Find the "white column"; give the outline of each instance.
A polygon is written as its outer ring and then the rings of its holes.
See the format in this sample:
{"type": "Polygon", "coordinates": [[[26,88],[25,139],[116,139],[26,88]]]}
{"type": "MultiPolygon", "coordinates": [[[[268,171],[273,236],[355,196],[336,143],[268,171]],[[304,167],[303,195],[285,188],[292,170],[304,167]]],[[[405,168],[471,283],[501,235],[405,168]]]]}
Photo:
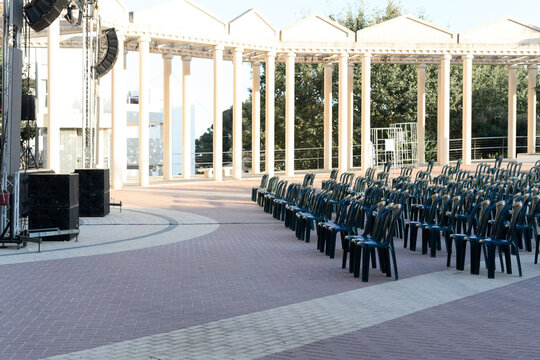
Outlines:
{"type": "Polygon", "coordinates": [[[370,124],[370,107],[371,67],[371,54],[367,53],[362,56],[362,96],[361,129],[362,133],[361,164],[361,169],[365,172],[372,164],[373,160],[371,143],[370,138],[371,129],[370,124]]]}
{"type": "Polygon", "coordinates": [[[348,98],[348,53],[341,53],[339,57],[339,82],[338,127],[338,169],[340,173],[346,172],[348,169],[348,136],[347,132],[348,128],[348,106],[347,102],[348,98]]]}
{"type": "Polygon", "coordinates": [[[417,143],[418,141],[417,150],[418,164],[425,164],[425,122],[426,112],[425,114],[426,106],[426,91],[425,87],[426,71],[426,64],[419,64],[417,67],[417,143]]]}
{"type": "Polygon", "coordinates": [[[223,53],[224,47],[219,45],[214,47],[214,56],[213,60],[214,68],[214,103],[213,114],[214,118],[213,127],[213,165],[214,181],[222,181],[223,177],[223,118],[221,106],[222,79],[223,59],[223,53]]]}
{"type": "Polygon", "coordinates": [[[235,48],[233,58],[233,130],[232,128],[233,136],[233,179],[242,179],[242,100],[241,96],[242,90],[241,91],[242,80],[242,62],[243,48],[235,48]]]}
{"type": "Polygon", "coordinates": [[[451,56],[448,54],[444,54],[441,59],[441,77],[442,81],[441,86],[441,126],[440,149],[440,164],[445,165],[449,164],[449,148],[450,126],[450,62],[451,56]]]}
{"type": "Polygon", "coordinates": [[[111,84],[112,88],[111,93],[111,107],[112,122],[111,145],[111,159],[110,163],[111,175],[111,185],[113,189],[121,189],[126,178],[127,160],[127,133],[126,92],[124,62],[124,36],[119,34],[118,37],[118,59],[112,70],[112,75],[111,84]]]}
{"type": "Polygon", "coordinates": [[[509,68],[508,80],[509,84],[508,89],[508,159],[516,159],[516,127],[517,117],[516,113],[517,109],[517,65],[510,65],[509,68]]]}
{"type": "Polygon", "coordinates": [[[48,95],[47,99],[48,113],[47,142],[47,167],[57,172],[60,172],[60,143],[59,112],[61,104],[59,97],[59,90],[61,74],[59,70],[59,65],[60,33],[59,20],[55,20],[48,28],[48,44],[47,48],[48,60],[48,95]]]}
{"type": "Polygon", "coordinates": [[[260,63],[256,62],[252,64],[252,173],[256,174],[260,173],[260,63]]]}
{"type": "Polygon", "coordinates": [[[347,93],[348,109],[347,132],[347,153],[348,151],[347,160],[347,168],[350,169],[353,167],[353,147],[354,143],[353,138],[353,125],[354,95],[354,91],[353,86],[354,82],[354,63],[348,63],[348,82],[347,93]]]}
{"type": "Polygon", "coordinates": [[[275,166],[274,159],[275,137],[275,58],[276,54],[272,52],[269,52],[266,57],[266,66],[265,70],[266,74],[266,91],[265,108],[266,106],[265,117],[266,134],[265,143],[265,159],[266,163],[265,165],[266,173],[273,177],[275,166]]]}
{"type": "Polygon", "coordinates": [[[285,133],[286,137],[285,148],[285,168],[286,176],[294,176],[294,154],[295,150],[294,137],[295,115],[295,53],[288,53],[286,59],[286,124],[285,133]]]}
{"type": "Polygon", "coordinates": [[[192,175],[192,149],[191,126],[192,116],[191,109],[192,105],[191,94],[191,56],[182,56],[182,135],[182,173],[184,179],[190,179],[192,175]]]}
{"type": "Polygon", "coordinates": [[[463,99],[462,132],[462,157],[464,165],[470,165],[472,158],[471,154],[472,132],[472,65],[473,55],[468,54],[463,56],[463,99]]]}
{"type": "Polygon", "coordinates": [[[536,84],[537,70],[538,66],[536,64],[528,66],[528,150],[527,152],[531,154],[536,152],[536,84]]]}
{"type": "Polygon", "coordinates": [[[332,77],[333,63],[325,63],[324,66],[324,169],[329,171],[332,167],[332,101],[332,77]]]}
{"type": "Polygon", "coordinates": [[[441,156],[439,139],[443,138],[442,137],[441,132],[442,127],[441,122],[441,111],[442,107],[441,103],[442,95],[442,67],[440,62],[437,67],[437,73],[438,77],[437,82],[437,113],[436,134],[436,138],[437,158],[437,162],[441,163],[441,156]]]}
{"type": "Polygon", "coordinates": [[[163,176],[164,180],[172,180],[172,152],[171,139],[172,135],[171,116],[171,92],[172,64],[173,54],[164,54],[163,57],[163,131],[163,176]]]}
{"type": "Polygon", "coordinates": [[[149,93],[148,84],[148,71],[147,71],[149,52],[149,43],[150,39],[146,37],[140,37],[139,40],[139,186],[149,186],[149,120],[148,97],[149,93]]]}

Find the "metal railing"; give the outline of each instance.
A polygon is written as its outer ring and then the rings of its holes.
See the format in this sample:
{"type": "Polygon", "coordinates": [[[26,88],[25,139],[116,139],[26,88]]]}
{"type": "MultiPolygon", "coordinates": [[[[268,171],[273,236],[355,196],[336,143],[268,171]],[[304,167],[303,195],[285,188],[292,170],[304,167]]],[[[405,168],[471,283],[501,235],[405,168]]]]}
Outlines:
{"type": "MultiPolygon", "coordinates": [[[[472,139],[471,148],[473,160],[492,159],[500,155],[506,157],[508,150],[508,137],[477,137],[472,139]]],[[[302,170],[310,170],[323,169],[324,165],[324,151],[323,147],[314,147],[310,148],[301,148],[295,149],[295,169],[302,170]]],[[[196,168],[211,168],[213,165],[213,152],[197,152],[192,154],[196,168]]],[[[454,161],[462,157],[462,139],[450,139],[450,160],[454,161]]],[[[274,151],[275,163],[275,170],[285,170],[285,149],[277,149],[274,151]]],[[[437,158],[436,141],[428,140],[426,143],[426,161],[437,158]]],[[[527,136],[516,136],[516,147],[517,153],[522,153],[527,152],[527,136]]],[[[243,151],[242,156],[242,162],[244,170],[250,170],[252,165],[252,151],[243,151]]],[[[361,164],[361,145],[353,145],[353,166],[358,168],[361,164]]],[[[152,153],[151,165],[162,167],[162,153],[160,149],[152,153]]],[[[228,166],[232,164],[232,152],[230,151],[223,154],[223,162],[224,166],[228,166]]],[[[338,157],[338,146],[332,147],[332,159],[333,167],[337,167],[338,157]]],[[[173,166],[177,166],[181,165],[181,153],[173,153],[173,166]]],[[[261,157],[260,161],[261,171],[265,171],[265,151],[261,149],[261,157]]],[[[540,153],[540,136],[537,136],[537,146],[536,151],[540,153]]],[[[132,167],[135,168],[138,160],[133,154],[132,167]]]]}
{"type": "MultiPolygon", "coordinates": [[[[477,137],[471,139],[471,157],[473,160],[492,159],[501,155],[506,158],[508,154],[508,137],[477,137]]],[[[449,139],[450,146],[449,152],[451,162],[452,161],[462,158],[462,139],[449,139]]],[[[426,161],[433,159],[436,160],[437,154],[436,145],[436,141],[426,141],[426,161]]],[[[516,136],[516,153],[527,153],[527,136],[516,136]]],[[[540,152],[540,136],[537,136],[536,144],[536,151],[540,152]]]]}

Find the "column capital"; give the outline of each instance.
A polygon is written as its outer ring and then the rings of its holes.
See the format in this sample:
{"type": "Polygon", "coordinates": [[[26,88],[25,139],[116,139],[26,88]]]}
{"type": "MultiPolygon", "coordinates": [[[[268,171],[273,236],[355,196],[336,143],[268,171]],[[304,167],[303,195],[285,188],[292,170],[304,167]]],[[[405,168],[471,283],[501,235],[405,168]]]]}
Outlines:
{"type": "Polygon", "coordinates": [[[295,58],[296,56],[297,55],[293,52],[288,52],[286,55],[287,58],[292,58],[290,57],[295,58]]]}
{"type": "Polygon", "coordinates": [[[259,67],[260,69],[261,63],[260,61],[256,61],[251,63],[252,67],[259,67]]]}
{"type": "Polygon", "coordinates": [[[424,69],[428,66],[424,63],[419,63],[421,64],[417,64],[417,68],[420,69],[424,69]]]}
{"type": "Polygon", "coordinates": [[[190,62],[192,59],[193,58],[189,55],[182,55],[181,58],[183,62],[190,62]]]}
{"type": "Polygon", "coordinates": [[[149,43],[151,41],[151,37],[148,35],[142,35],[137,39],[138,43],[149,43]]]}
{"type": "Polygon", "coordinates": [[[349,61],[348,65],[350,68],[354,68],[355,64],[356,63],[350,62],[349,61]]]}
{"type": "Polygon", "coordinates": [[[470,54],[466,54],[462,55],[462,58],[465,59],[473,59],[474,57],[474,55],[470,54]]]}
{"type": "Polygon", "coordinates": [[[538,64],[531,64],[527,66],[528,70],[534,70],[538,69],[538,64]]]}
{"type": "Polygon", "coordinates": [[[446,53],[441,56],[441,60],[451,60],[452,56],[450,54],[446,53]]]}
{"type": "Polygon", "coordinates": [[[343,53],[340,53],[339,57],[342,58],[348,58],[349,56],[350,55],[346,52],[341,52],[343,53]]]}
{"type": "Polygon", "coordinates": [[[162,56],[164,60],[172,60],[174,57],[174,55],[169,53],[165,53],[167,54],[163,54],[162,56]]]}
{"type": "Polygon", "coordinates": [[[272,50],[273,51],[268,51],[266,55],[267,59],[269,57],[276,57],[277,53],[276,55],[276,51],[272,50]]]}
{"type": "Polygon", "coordinates": [[[222,51],[224,50],[224,46],[220,44],[218,44],[214,46],[214,50],[217,51],[221,50],[222,51]]]}
{"type": "Polygon", "coordinates": [[[370,53],[364,53],[360,56],[362,56],[362,58],[371,58],[372,56],[372,54],[370,53]]]}
{"type": "Polygon", "coordinates": [[[330,62],[325,62],[324,64],[323,62],[323,66],[326,68],[333,68],[334,63],[330,62]]]}
{"type": "Polygon", "coordinates": [[[518,66],[517,64],[511,64],[507,66],[509,67],[508,68],[513,70],[517,70],[518,66]]]}
{"type": "Polygon", "coordinates": [[[243,53],[244,49],[241,47],[236,47],[232,50],[236,53],[239,53],[237,52],[243,53]]]}

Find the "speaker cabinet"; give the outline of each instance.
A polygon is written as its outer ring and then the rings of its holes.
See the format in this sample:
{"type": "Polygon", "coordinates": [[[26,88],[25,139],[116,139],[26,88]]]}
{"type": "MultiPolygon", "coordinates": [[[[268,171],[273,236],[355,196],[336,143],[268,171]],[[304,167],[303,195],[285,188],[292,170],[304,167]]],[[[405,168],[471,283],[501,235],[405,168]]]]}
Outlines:
{"type": "Polygon", "coordinates": [[[110,196],[109,169],[76,169],[75,171],[79,176],[79,194],[80,216],[85,217],[102,217],[108,215],[110,212],[110,196]]]}
{"type": "Polygon", "coordinates": [[[101,54],[100,61],[95,67],[95,73],[98,78],[103,76],[113,68],[118,56],[118,38],[115,29],[111,28],[106,30],[104,34],[100,38],[100,51],[104,53],[101,54]]]}
{"type": "MultiPolygon", "coordinates": [[[[58,228],[61,230],[77,229],[79,222],[79,174],[58,174],[36,173],[28,175],[28,222],[30,230],[52,228],[58,228]]],[[[69,241],[75,237],[74,233],[73,235],[64,235],[44,238],[44,240],[69,241]]]]}
{"type": "Polygon", "coordinates": [[[69,0],[32,0],[31,2],[24,6],[23,11],[27,22],[34,31],[38,32],[48,27],[61,13],[63,9],[68,4],[69,0]]]}

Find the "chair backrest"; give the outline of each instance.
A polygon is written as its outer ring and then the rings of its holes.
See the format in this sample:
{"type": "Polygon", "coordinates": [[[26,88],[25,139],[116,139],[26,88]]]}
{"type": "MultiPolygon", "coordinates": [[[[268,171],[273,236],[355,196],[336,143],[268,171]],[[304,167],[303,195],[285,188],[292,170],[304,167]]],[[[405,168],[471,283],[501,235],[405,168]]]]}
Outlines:
{"type": "Polygon", "coordinates": [[[333,169],[330,174],[330,180],[336,180],[338,175],[338,171],[337,169],[333,169]]]}
{"type": "Polygon", "coordinates": [[[284,197],[285,200],[288,201],[292,202],[297,200],[298,194],[299,194],[300,184],[294,183],[292,183],[288,185],[287,189],[286,194],[284,197]]]}
{"type": "Polygon", "coordinates": [[[279,197],[283,198],[285,194],[287,187],[288,181],[286,180],[280,180],[277,185],[275,190],[272,194],[278,197],[279,197]]]}
{"type": "Polygon", "coordinates": [[[336,216],[335,221],[336,223],[341,225],[345,224],[349,211],[350,206],[353,199],[349,196],[344,198],[339,202],[336,212],[336,216]]]}
{"type": "Polygon", "coordinates": [[[500,169],[501,165],[502,165],[503,157],[504,156],[497,156],[494,161],[494,168],[496,169],[500,169]]]}
{"type": "Polygon", "coordinates": [[[514,239],[517,234],[516,229],[516,225],[518,224],[519,218],[519,214],[521,213],[521,209],[523,205],[521,202],[517,202],[513,204],[512,205],[512,214],[509,227],[507,233],[506,232],[507,237],[505,238],[509,239],[513,237],[514,239]]]}
{"type": "Polygon", "coordinates": [[[260,188],[266,188],[268,182],[269,176],[268,174],[264,174],[261,178],[260,188]]]}
{"type": "Polygon", "coordinates": [[[267,192],[271,193],[274,192],[276,187],[279,180],[279,177],[277,176],[275,176],[269,179],[267,189],[266,187],[267,192]]]}
{"type": "Polygon", "coordinates": [[[366,228],[366,233],[370,234],[372,239],[376,241],[380,241],[384,238],[385,228],[385,224],[387,217],[391,211],[393,204],[386,204],[383,202],[377,203],[377,214],[374,220],[372,220],[370,224],[366,228]]]}
{"type": "Polygon", "coordinates": [[[395,230],[396,230],[396,223],[398,218],[399,218],[401,211],[401,205],[399,204],[392,204],[390,215],[388,215],[389,219],[385,225],[385,230],[386,234],[383,240],[387,243],[392,243],[395,230]]]}

